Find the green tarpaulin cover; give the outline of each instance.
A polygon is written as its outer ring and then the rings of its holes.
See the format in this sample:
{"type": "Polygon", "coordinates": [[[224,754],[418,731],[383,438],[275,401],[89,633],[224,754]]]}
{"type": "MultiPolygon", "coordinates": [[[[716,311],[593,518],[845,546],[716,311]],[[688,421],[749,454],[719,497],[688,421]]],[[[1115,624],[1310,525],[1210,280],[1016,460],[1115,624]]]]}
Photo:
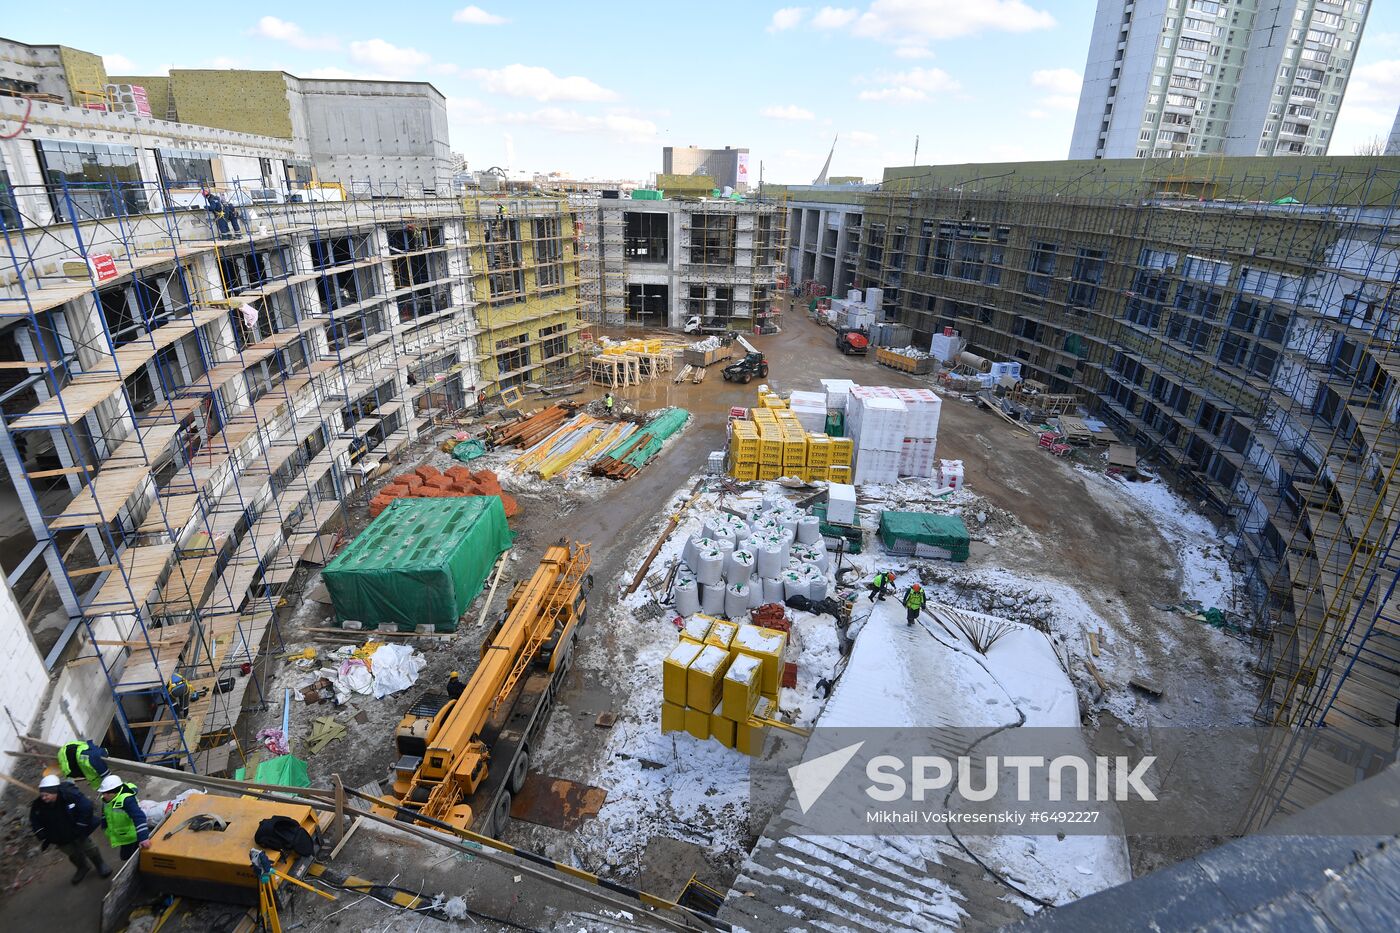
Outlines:
{"type": "Polygon", "coordinates": [[[432,624],[439,633],[455,631],[458,619],[479,592],[497,557],[511,545],[512,537],[499,496],[475,496],[463,498],[398,498],[324,568],[322,575],[332,600],[337,623],[357,619],[368,628],[395,624],[400,631],[411,631],[419,624],[432,624]]]}
{"type": "Polygon", "coordinates": [[[914,512],[885,511],[881,516],[879,534],[882,542],[887,549],[893,549],[896,541],[902,540],[945,549],[951,552],[953,561],[964,561],[969,557],[970,537],[962,518],[957,515],[944,515],[914,512]]]}
{"type": "MultiPolygon", "coordinates": [[[[304,762],[292,755],[288,754],[264,761],[258,765],[253,782],[264,784],[293,787],[310,787],[310,782],[307,768],[304,762]]],[[[244,774],[246,769],[240,767],[236,773],[236,780],[245,780],[244,774]]]]}
{"type": "Polygon", "coordinates": [[[483,456],[486,452],[486,445],[481,440],[466,440],[453,447],[451,455],[454,459],[463,462],[468,462],[483,456]]]}

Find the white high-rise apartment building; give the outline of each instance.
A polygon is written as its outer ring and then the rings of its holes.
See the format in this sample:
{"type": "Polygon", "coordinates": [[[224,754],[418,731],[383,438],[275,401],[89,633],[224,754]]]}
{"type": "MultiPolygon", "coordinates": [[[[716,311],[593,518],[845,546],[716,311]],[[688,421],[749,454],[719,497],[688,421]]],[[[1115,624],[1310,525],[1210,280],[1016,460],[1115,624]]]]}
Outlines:
{"type": "Polygon", "coordinates": [[[1152,158],[1209,153],[1236,155],[1325,155],[1372,0],[1099,0],[1069,158],[1152,158]]]}

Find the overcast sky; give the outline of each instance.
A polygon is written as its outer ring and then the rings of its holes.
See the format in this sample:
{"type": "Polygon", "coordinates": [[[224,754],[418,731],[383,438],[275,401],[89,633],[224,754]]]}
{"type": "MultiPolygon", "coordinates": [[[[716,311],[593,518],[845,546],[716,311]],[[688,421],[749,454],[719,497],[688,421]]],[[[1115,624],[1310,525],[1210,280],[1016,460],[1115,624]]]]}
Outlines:
{"type": "MultiPolygon", "coordinates": [[[[104,55],[110,73],[163,73],[168,67],[283,69],[303,77],[379,77],[430,81],[448,97],[452,149],[465,155],[470,166],[641,180],[658,169],[664,145],[751,148],[751,175],[779,182],[809,183],[839,133],[831,174],[879,178],[882,166],[912,163],[917,135],[919,163],[1065,158],[1095,3],[1091,0],[881,0],[844,6],[786,6],[748,2],[492,2],[476,5],[408,0],[396,4],[341,0],[259,8],[256,3],[193,14],[188,3],[148,2],[127,16],[109,3],[26,2],[7,9],[1,30],[20,42],[65,44],[104,55]]],[[[1351,154],[1367,139],[1387,136],[1400,101],[1400,2],[1375,2],[1330,153],[1351,154]]]]}

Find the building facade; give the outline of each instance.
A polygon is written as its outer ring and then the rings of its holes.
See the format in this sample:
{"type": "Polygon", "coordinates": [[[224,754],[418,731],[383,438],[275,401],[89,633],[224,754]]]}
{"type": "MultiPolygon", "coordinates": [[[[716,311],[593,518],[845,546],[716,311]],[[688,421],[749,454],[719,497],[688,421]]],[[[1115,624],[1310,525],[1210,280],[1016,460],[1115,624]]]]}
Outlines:
{"type": "Polygon", "coordinates": [[[1069,158],[1157,158],[1216,153],[1231,155],[1326,155],[1369,11],[1368,0],[1281,0],[1098,0],[1069,158]]]}
{"type": "Polygon", "coordinates": [[[580,220],[581,289],[584,320],[608,325],[681,328],[697,316],[702,332],[762,329],[773,314],[773,304],[784,284],[786,211],[779,203],[709,198],[644,200],[574,196],[580,220]]]}
{"type": "Polygon", "coordinates": [[[861,234],[867,194],[879,187],[874,185],[834,184],[825,186],[794,186],[787,189],[789,208],[788,228],[789,232],[788,271],[791,281],[798,286],[815,286],[814,291],[821,294],[842,296],[850,289],[865,287],[857,272],[861,264],[861,234]]]}
{"type": "MultiPolygon", "coordinates": [[[[1258,606],[1259,668],[1266,676],[1255,719],[1292,730],[1249,816],[1254,824],[1304,807],[1394,761],[1393,718],[1400,692],[1400,308],[1394,296],[1400,283],[1400,159],[1302,158],[1175,160],[1147,173],[1137,160],[888,169],[881,191],[866,194],[855,273],[861,283],[883,287],[887,311],[914,329],[916,346],[947,326],[957,330],[973,352],[994,360],[1020,360],[1025,374],[1055,393],[1071,393],[1213,510],[1238,542],[1235,554],[1258,606]]],[[[825,229],[828,206],[794,208],[794,227],[825,229]]]]}
{"type": "Polygon", "coordinates": [[[728,187],[741,193],[749,188],[749,152],[748,148],[736,149],[727,146],[722,149],[705,149],[692,147],[663,147],[661,173],[669,175],[708,175],[719,188],[728,187]]]}
{"type": "Polygon", "coordinates": [[[37,657],[49,698],[43,709],[12,708],[30,733],[52,740],[94,736],[141,757],[215,773],[236,762],[231,729],[263,683],[238,671],[280,645],[274,610],[280,593],[321,533],[343,521],[343,503],[383,461],[407,447],[433,419],[520,383],[550,380],[578,358],[578,309],[575,224],[563,198],[364,198],[294,201],[284,196],[244,205],[235,235],[218,239],[201,201],[188,204],[171,171],[269,172],[277,178],[296,153],[289,140],[3,96],[0,122],[20,130],[0,143],[0,456],[20,507],[7,517],[7,574],[32,623],[0,599],[0,642],[13,648],[27,679],[37,657]],[[232,678],[230,691],[210,690],[178,728],[165,684],[177,671],[198,688],[232,678]]]}

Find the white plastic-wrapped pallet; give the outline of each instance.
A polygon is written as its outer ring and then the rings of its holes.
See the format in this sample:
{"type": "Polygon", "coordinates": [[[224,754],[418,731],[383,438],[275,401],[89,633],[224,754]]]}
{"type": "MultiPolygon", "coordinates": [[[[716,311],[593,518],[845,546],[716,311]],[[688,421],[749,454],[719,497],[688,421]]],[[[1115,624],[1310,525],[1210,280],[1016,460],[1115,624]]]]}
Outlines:
{"type": "Polygon", "coordinates": [[[725,579],[732,584],[741,580],[747,580],[754,574],[755,556],[752,551],[743,548],[733,551],[730,556],[725,579]]]}
{"type": "Polygon", "coordinates": [[[782,603],[784,599],[784,586],[782,581],[776,577],[770,578],[763,578],[763,603],[782,603]]]}
{"type": "Polygon", "coordinates": [[[700,611],[700,597],[697,583],[692,579],[678,580],[675,587],[675,611],[683,617],[692,615],[700,611]]]}
{"type": "Polygon", "coordinates": [[[825,574],[819,571],[816,575],[809,577],[808,582],[809,589],[808,598],[814,602],[818,602],[825,599],[828,594],[828,587],[829,583],[825,574]]]}
{"type": "Polygon", "coordinates": [[[724,564],[727,569],[730,562],[730,557],[736,548],[735,543],[732,538],[722,537],[716,539],[717,543],[716,548],[721,554],[724,560],[724,564]]]}
{"type": "Polygon", "coordinates": [[[808,515],[802,517],[797,524],[797,540],[803,544],[809,545],[821,539],[820,520],[816,516],[808,515]]]}
{"type": "Polygon", "coordinates": [[[724,615],[731,620],[742,620],[747,616],[750,598],[748,581],[744,580],[730,585],[725,589],[724,604],[724,615]]]}
{"type": "Polygon", "coordinates": [[[687,567],[693,570],[697,567],[697,563],[698,543],[701,536],[693,535],[688,538],[683,547],[681,557],[682,563],[687,567]]]}
{"type": "Polygon", "coordinates": [[[724,558],[718,548],[712,548],[699,551],[697,560],[696,575],[698,582],[705,586],[714,586],[720,584],[723,578],[724,558]]]}
{"type": "Polygon", "coordinates": [[[708,615],[718,616],[724,611],[726,587],[723,583],[717,583],[713,585],[705,585],[701,586],[700,598],[701,610],[708,615]]]}

